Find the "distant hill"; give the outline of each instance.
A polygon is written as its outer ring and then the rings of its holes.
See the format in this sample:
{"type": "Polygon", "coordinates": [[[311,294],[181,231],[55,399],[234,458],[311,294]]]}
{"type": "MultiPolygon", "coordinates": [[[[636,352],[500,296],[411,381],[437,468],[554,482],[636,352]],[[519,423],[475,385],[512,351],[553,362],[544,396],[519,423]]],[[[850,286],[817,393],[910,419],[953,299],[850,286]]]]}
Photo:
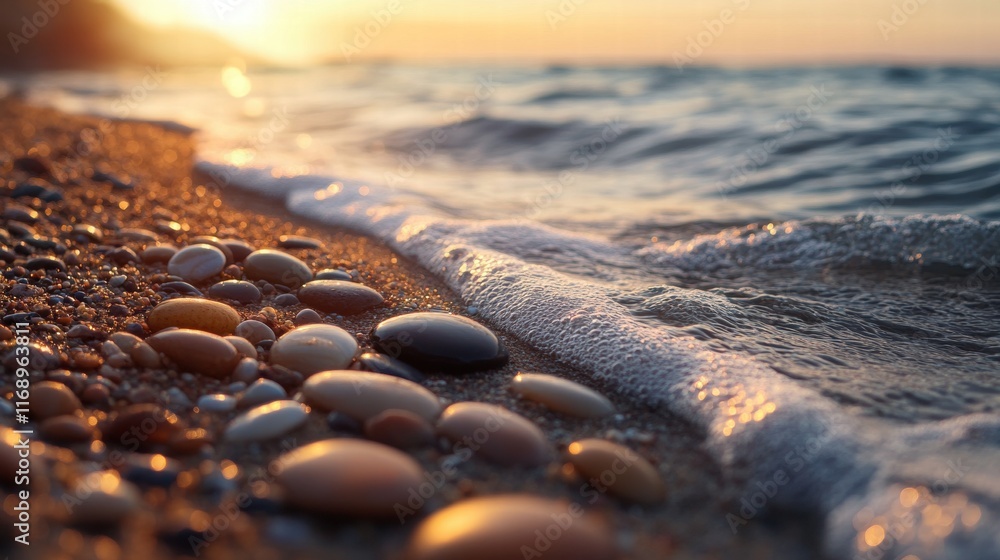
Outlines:
{"type": "Polygon", "coordinates": [[[108,4],[94,0],[0,0],[0,31],[3,35],[3,43],[0,47],[0,70],[90,69],[134,64],[138,65],[155,64],[167,66],[194,65],[219,65],[235,56],[243,56],[239,50],[212,34],[188,29],[154,30],[136,23],[108,4]]]}

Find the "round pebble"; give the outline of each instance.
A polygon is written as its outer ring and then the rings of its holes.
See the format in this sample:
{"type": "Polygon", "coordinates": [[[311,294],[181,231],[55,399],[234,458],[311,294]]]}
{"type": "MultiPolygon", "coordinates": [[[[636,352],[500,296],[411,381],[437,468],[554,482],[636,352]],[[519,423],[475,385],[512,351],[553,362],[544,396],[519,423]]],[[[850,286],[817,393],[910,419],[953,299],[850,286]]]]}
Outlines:
{"type": "Polygon", "coordinates": [[[349,370],[338,370],[317,373],[306,380],[301,389],[306,402],[323,410],[341,412],[361,422],[365,421],[389,409],[397,409],[411,412],[428,421],[434,421],[441,413],[442,406],[436,395],[416,383],[382,374],[349,370]]]}
{"type": "Polygon", "coordinates": [[[171,245],[158,245],[154,246],[148,247],[140,253],[140,257],[143,263],[147,264],[168,263],[174,255],[178,252],[177,248],[171,245]]]}
{"type": "Polygon", "coordinates": [[[223,338],[233,345],[242,357],[256,359],[257,357],[257,352],[255,347],[246,339],[239,336],[230,335],[223,338]]]}
{"type": "Polygon", "coordinates": [[[301,302],[327,313],[336,313],[342,315],[352,315],[360,313],[382,304],[384,300],[380,294],[372,289],[357,283],[338,280],[314,280],[303,285],[298,293],[298,297],[301,302]]]}
{"type": "Polygon", "coordinates": [[[513,380],[511,387],[515,392],[526,398],[538,402],[555,411],[583,418],[595,418],[602,417],[612,414],[615,410],[613,404],[604,396],[580,384],[551,375],[530,373],[519,373],[513,380]]]}
{"type": "Polygon", "coordinates": [[[292,235],[281,235],[279,238],[279,247],[286,249],[319,249],[323,244],[317,239],[309,237],[292,235]]]}
{"type": "Polygon", "coordinates": [[[578,504],[526,495],[499,495],[464,500],[437,512],[422,522],[414,532],[403,556],[404,560],[505,560],[527,558],[542,558],[546,560],[612,560],[617,557],[614,534],[610,526],[602,520],[592,517],[578,504]]]}
{"type": "Polygon", "coordinates": [[[255,249],[244,241],[236,239],[222,239],[219,241],[229,249],[233,257],[234,262],[243,262],[255,249]]]}
{"type": "Polygon", "coordinates": [[[226,265],[232,264],[234,261],[234,257],[229,247],[218,238],[213,236],[198,236],[189,240],[189,244],[193,245],[196,244],[204,244],[212,246],[222,252],[226,259],[226,265]]]}
{"type": "Polygon", "coordinates": [[[39,427],[39,435],[47,441],[58,443],[77,443],[90,441],[93,437],[94,433],[94,429],[85,419],[72,415],[61,415],[46,419],[39,427]]]}
{"type": "Polygon", "coordinates": [[[30,416],[33,420],[39,421],[63,415],[71,415],[82,408],[82,404],[72,390],[62,383],[47,380],[32,384],[29,405],[28,404],[30,416]]]}
{"type": "Polygon", "coordinates": [[[176,415],[155,404],[136,404],[124,408],[112,414],[101,430],[104,442],[119,444],[130,450],[145,449],[153,445],[166,443],[184,428],[176,415]]]}
{"type": "Polygon", "coordinates": [[[624,500],[645,505],[652,505],[662,502],[666,496],[666,488],[657,470],[649,462],[627,447],[604,440],[596,439],[585,439],[571,443],[567,449],[567,457],[570,463],[585,479],[595,479],[612,494],[624,500]]]}
{"type": "Polygon", "coordinates": [[[358,344],[352,335],[338,327],[322,324],[314,324],[296,328],[280,337],[270,348],[270,358],[272,363],[286,367],[308,376],[321,371],[344,369],[352,362],[358,351],[358,344]]]}
{"type": "Polygon", "coordinates": [[[292,451],[276,460],[279,470],[277,481],[285,490],[287,502],[298,508],[318,513],[359,517],[391,518],[396,515],[396,504],[405,504],[410,496],[410,491],[425,482],[420,465],[405,453],[381,444],[358,440],[338,439],[317,442],[292,451]]]}
{"type": "Polygon", "coordinates": [[[146,341],[153,349],[165,355],[185,371],[197,373],[220,379],[230,375],[240,358],[240,354],[233,345],[220,336],[206,332],[188,329],[177,329],[161,332],[150,336],[146,341]]]}
{"type": "Polygon", "coordinates": [[[79,526],[108,526],[117,524],[137,511],[142,501],[140,493],[134,485],[122,479],[116,471],[101,471],[87,474],[79,479],[73,488],[68,489],[67,495],[61,502],[65,504],[72,504],[70,522],[79,526]]]}
{"type": "Polygon", "coordinates": [[[405,449],[428,445],[433,442],[434,428],[428,421],[419,415],[406,410],[391,409],[382,412],[368,419],[364,425],[364,433],[367,438],[398,448],[405,449]]]}
{"type": "Polygon", "coordinates": [[[505,466],[535,466],[547,463],[553,457],[552,449],[543,432],[531,421],[502,407],[490,404],[473,402],[464,402],[451,405],[443,412],[437,425],[437,432],[450,440],[457,445],[464,445],[486,460],[505,466]]]}
{"type": "Polygon", "coordinates": [[[287,394],[283,387],[274,381],[266,379],[259,379],[254,382],[239,396],[238,405],[241,408],[246,408],[268,403],[287,398],[287,394]]]}
{"type": "Polygon", "coordinates": [[[148,314],[147,323],[153,333],[169,327],[198,330],[220,335],[231,335],[240,322],[240,316],[234,309],[227,305],[219,302],[209,300],[188,298],[166,300],[158,305],[148,314]]]}
{"type": "Polygon", "coordinates": [[[228,442],[264,441],[281,436],[303,425],[307,421],[309,409],[296,401],[284,400],[261,405],[246,412],[234,419],[226,428],[224,437],[228,442]]]}
{"type": "Polygon", "coordinates": [[[293,321],[296,326],[300,326],[308,324],[316,324],[324,322],[322,316],[314,310],[306,308],[297,313],[293,321]]]}
{"type": "Polygon", "coordinates": [[[377,325],[370,335],[376,350],[425,370],[438,370],[457,373],[502,367],[508,360],[507,351],[497,337],[485,327],[465,317],[442,313],[420,312],[390,318],[377,325]]]}
{"type": "Polygon", "coordinates": [[[226,255],[217,248],[207,244],[199,243],[184,248],[177,252],[168,262],[168,271],[171,275],[178,276],[189,282],[198,283],[218,275],[226,265],[226,255]]]}
{"type": "Polygon", "coordinates": [[[235,335],[243,338],[255,345],[264,340],[275,340],[276,337],[272,329],[262,322],[255,320],[246,320],[238,324],[234,331],[235,335]]]}
{"type": "Polygon", "coordinates": [[[273,305],[280,307],[289,307],[299,305],[300,301],[294,294],[287,293],[276,296],[273,300],[273,305]]]}
{"type": "Polygon", "coordinates": [[[208,293],[209,297],[217,299],[225,299],[234,300],[242,304],[256,303],[262,300],[262,295],[259,289],[253,284],[249,282],[238,280],[228,280],[214,284],[209,288],[208,293]]]}
{"type": "Polygon", "coordinates": [[[361,354],[358,358],[358,363],[363,370],[389,375],[416,382],[422,381],[424,377],[417,369],[410,365],[386,355],[371,352],[361,354]]]}
{"type": "Polygon", "coordinates": [[[337,269],[325,269],[316,273],[315,278],[317,280],[333,280],[352,281],[353,279],[350,273],[337,269]]]}
{"type": "Polygon", "coordinates": [[[222,394],[211,394],[209,395],[204,395],[198,399],[196,405],[199,410],[205,412],[230,412],[236,408],[236,400],[233,396],[222,394]]]}
{"type": "Polygon", "coordinates": [[[247,256],[244,262],[245,275],[252,280],[265,280],[274,284],[280,284],[295,290],[312,279],[312,271],[303,261],[289,254],[274,250],[264,249],[253,252],[247,256]]]}

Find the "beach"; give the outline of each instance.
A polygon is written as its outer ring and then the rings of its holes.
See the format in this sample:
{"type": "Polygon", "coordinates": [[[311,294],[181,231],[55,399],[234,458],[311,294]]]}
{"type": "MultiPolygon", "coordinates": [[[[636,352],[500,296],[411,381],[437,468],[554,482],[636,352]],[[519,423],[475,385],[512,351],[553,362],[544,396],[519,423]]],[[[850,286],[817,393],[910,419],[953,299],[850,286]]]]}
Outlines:
{"type": "MultiPolygon", "coordinates": [[[[340,268],[384,297],[384,304],[355,316],[323,316],[369,347],[368,333],[382,320],[408,312],[441,311],[476,318],[469,308],[433,275],[373,239],[290,214],[267,199],[224,187],[219,190],[193,171],[194,143],[190,133],[149,124],[74,116],[7,98],[0,105],[5,180],[5,317],[28,323],[30,341],[53,349],[46,366],[30,374],[33,385],[49,379],[66,385],[84,404],[69,414],[99,428],[117,411],[142,402],[170,410],[188,430],[202,430],[189,446],[153,445],[143,455],[165,454],[177,476],[169,483],[138,478],[143,497],[120,520],[96,530],[70,515],[63,497],[82,475],[107,461],[116,444],[101,445],[97,428],[70,443],[55,444],[36,434],[32,444],[31,546],[6,545],[5,553],[15,557],[163,558],[196,554],[200,557],[283,557],[289,549],[304,557],[399,558],[416,525],[431,512],[467,497],[521,492],[583,503],[613,534],[618,558],[813,557],[818,543],[810,519],[773,513],[732,528],[726,514],[739,512],[742,490],[738,472],[723,472],[705,446],[701,430],[661,409],[652,409],[620,396],[612,385],[600,386],[578,368],[533,349],[530,343],[493,329],[511,354],[504,367],[465,375],[429,372],[423,383],[445,403],[476,401],[502,405],[537,424],[560,457],[574,440],[598,437],[626,445],[654,465],[668,492],[663,503],[644,507],[604,494],[592,503],[580,491],[580,483],[558,458],[536,467],[501,467],[478,458],[463,462],[412,518],[382,522],[305,513],[284,502],[266,467],[282,453],[320,439],[360,437],[345,426],[331,426],[325,413],[313,411],[303,426],[270,441],[237,444],[220,437],[237,412],[194,412],[197,399],[208,394],[238,394],[246,384],[167,368],[111,367],[100,349],[112,333],[129,332],[148,338],[147,316],[167,295],[160,286],[168,281],[165,264],[136,262],[122,248],[139,253],[148,246],[168,243],[182,248],[198,235],[239,239],[254,248],[276,247],[282,234],[318,239],[322,249],[284,249],[316,270],[340,268]],[[511,380],[518,371],[548,373],[580,382],[605,394],[614,404],[617,413],[601,419],[579,419],[556,413],[510,392],[511,380]],[[249,508],[232,510],[233,498],[248,490],[260,494],[249,508]],[[212,530],[193,521],[222,517],[225,530],[212,530]],[[23,197],[10,199],[11,191],[26,183],[39,187],[23,197]],[[154,232],[155,240],[127,234],[131,228],[154,232]],[[9,227],[12,220],[30,225],[30,230],[9,227]],[[34,262],[28,271],[27,261],[58,258],[59,263],[34,262]],[[221,482],[212,478],[215,472],[228,468],[221,482]],[[245,486],[263,480],[264,489],[245,486]]],[[[274,288],[258,302],[232,305],[242,320],[256,318],[268,321],[277,335],[290,330],[303,305],[276,306],[274,288]]],[[[411,452],[427,474],[439,471],[447,454],[437,444],[411,452]]],[[[279,370],[271,372],[292,398],[301,387],[302,377],[283,378],[279,370]]],[[[5,398],[14,391],[9,358],[5,359],[5,398]]],[[[5,357],[13,352],[12,335],[5,334],[5,357]]],[[[239,265],[224,278],[242,279],[239,265]]],[[[197,286],[203,291],[222,275],[197,286]]],[[[15,513],[5,501],[5,516],[15,513]]]]}

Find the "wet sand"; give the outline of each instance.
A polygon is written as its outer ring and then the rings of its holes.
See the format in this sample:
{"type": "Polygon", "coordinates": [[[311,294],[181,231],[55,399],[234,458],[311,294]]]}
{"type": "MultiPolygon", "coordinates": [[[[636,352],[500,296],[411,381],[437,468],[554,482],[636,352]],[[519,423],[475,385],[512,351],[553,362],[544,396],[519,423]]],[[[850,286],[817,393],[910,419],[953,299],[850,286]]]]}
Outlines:
{"type": "MultiPolygon", "coordinates": [[[[499,467],[476,458],[460,463],[456,474],[435,491],[418,514],[402,523],[326,518],[289,509],[267,475],[266,466],[285,449],[332,437],[359,437],[349,430],[330,428],[325,414],[312,413],[306,426],[270,443],[221,444],[219,434],[236,413],[196,413],[190,404],[206,393],[234,392],[231,381],[184,374],[171,369],[110,368],[99,353],[102,342],[112,332],[146,329],[145,316],[165,295],[159,288],[166,280],[166,264],[118,263],[123,246],[137,252],[150,243],[124,237],[123,228],[142,228],[156,232],[157,242],[182,247],[199,234],[241,239],[255,248],[276,247],[280,235],[305,235],[322,241],[322,249],[288,249],[315,270],[341,267],[384,296],[385,305],[353,317],[325,319],[355,335],[362,347],[368,346],[368,334],[379,321],[405,312],[439,310],[470,316],[465,305],[432,275],[370,238],[293,216],[266,199],[224,187],[220,192],[192,173],[194,138],[186,132],[142,123],[116,122],[104,128],[97,119],[28,106],[15,99],[0,100],[0,162],[5,183],[4,208],[29,207],[40,214],[27,233],[5,216],[3,315],[34,312],[31,339],[57,350],[60,363],[34,375],[33,384],[49,378],[65,383],[79,396],[93,383],[110,387],[107,400],[85,404],[75,415],[101,427],[111,413],[133,403],[156,403],[170,409],[189,428],[203,428],[211,441],[190,455],[163,452],[179,462],[183,484],[144,488],[142,505],[120,525],[97,531],[68,523],[61,495],[88,460],[100,463],[110,449],[84,442],[59,447],[35,437],[32,496],[32,544],[25,548],[5,536],[1,553],[14,557],[141,558],[271,558],[299,557],[396,558],[421,517],[465,497],[510,492],[524,492],[578,501],[614,528],[621,558],[817,558],[811,520],[778,514],[752,519],[733,534],[725,516],[740,509],[740,481],[727,478],[702,447],[702,434],[671,414],[637,407],[592,382],[578,369],[532,349],[529,344],[494,329],[511,353],[510,363],[501,369],[460,376],[430,372],[424,384],[447,404],[467,400],[500,404],[536,422],[559,452],[577,438],[606,438],[629,446],[656,466],[669,492],[664,504],[648,507],[631,505],[604,494],[591,505],[578,480],[557,460],[538,468],[499,467]],[[619,411],[608,418],[585,420],[554,413],[510,393],[510,381],[518,371],[546,372],[575,380],[605,393],[619,411]],[[236,466],[221,492],[205,492],[207,474],[231,463],[236,466]],[[66,264],[66,272],[24,269],[26,260],[53,256],[66,264]],[[31,183],[63,199],[9,198],[15,188],[31,183]],[[232,514],[235,495],[249,488],[258,498],[250,509],[232,514]],[[104,239],[85,239],[71,231],[74,224],[95,225],[104,239]],[[226,518],[224,531],[199,530],[198,519],[226,518]],[[97,333],[87,338],[67,338],[67,331],[84,322],[97,333]],[[60,281],[72,283],[70,303],[56,301],[60,281]],[[209,545],[192,550],[190,536],[202,537],[209,545]],[[37,289],[16,288],[22,278],[37,289]],[[90,296],[90,302],[80,301],[78,291],[90,296]]],[[[292,319],[305,306],[278,307],[271,292],[259,304],[233,305],[242,318],[270,317],[278,335],[292,328],[292,319]]],[[[428,472],[439,471],[446,454],[439,446],[411,453],[428,472]]],[[[7,358],[14,341],[5,340],[2,394],[10,399],[14,380],[7,358]]],[[[13,513],[10,499],[4,502],[4,518],[13,513]]],[[[12,426],[13,419],[4,413],[0,423],[12,426]]],[[[14,531],[6,518],[0,531],[14,531]]]]}

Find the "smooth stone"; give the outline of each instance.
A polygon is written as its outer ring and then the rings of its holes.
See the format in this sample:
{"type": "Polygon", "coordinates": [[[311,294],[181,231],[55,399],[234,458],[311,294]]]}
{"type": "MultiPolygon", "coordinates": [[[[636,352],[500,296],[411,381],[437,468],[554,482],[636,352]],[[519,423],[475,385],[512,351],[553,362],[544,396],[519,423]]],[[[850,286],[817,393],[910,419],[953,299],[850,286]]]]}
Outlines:
{"type": "Polygon", "coordinates": [[[154,369],[161,367],[162,363],[158,353],[148,343],[141,341],[134,347],[133,347],[129,354],[134,364],[140,367],[154,369]]]}
{"type": "Polygon", "coordinates": [[[202,282],[221,273],[226,264],[226,257],[224,253],[215,247],[207,244],[195,244],[183,248],[172,257],[168,263],[168,274],[181,277],[186,281],[195,283],[202,282]]]}
{"type": "Polygon", "coordinates": [[[376,349],[383,353],[425,370],[440,370],[456,373],[498,368],[507,363],[508,354],[501,341],[489,330],[476,322],[461,316],[441,313],[419,312],[394,317],[379,323],[371,332],[371,340],[376,349]]]}
{"type": "Polygon", "coordinates": [[[166,294],[170,294],[175,293],[183,295],[187,295],[200,297],[204,294],[191,284],[181,281],[171,281],[160,284],[160,291],[166,294]]]}
{"type": "Polygon", "coordinates": [[[117,236],[122,239],[143,242],[156,242],[158,238],[157,234],[147,229],[137,228],[122,228],[117,232],[117,236]]]}
{"type": "Polygon", "coordinates": [[[602,484],[607,487],[609,493],[627,501],[645,505],[652,505],[662,502],[666,496],[666,488],[656,468],[646,460],[629,448],[609,441],[598,439],[583,439],[570,444],[567,449],[567,459],[584,479],[601,478],[602,473],[611,472],[615,474],[615,481],[609,485],[602,477],[602,484]],[[624,464],[624,472],[619,474],[622,468],[624,464]]]}
{"type": "Polygon", "coordinates": [[[279,400],[286,399],[288,395],[283,387],[279,384],[271,380],[265,379],[258,379],[249,386],[238,398],[238,404],[239,408],[247,408],[264,404],[279,400]]]}
{"type": "Polygon", "coordinates": [[[280,337],[270,348],[270,358],[272,363],[283,366],[308,376],[322,371],[343,369],[350,365],[359,350],[357,342],[348,332],[338,327],[322,324],[314,324],[296,328],[280,337]]]}
{"type": "Polygon", "coordinates": [[[226,265],[234,264],[234,257],[229,247],[218,238],[213,236],[198,236],[189,240],[189,245],[204,244],[214,247],[223,253],[226,259],[226,265]]]}
{"type": "Polygon", "coordinates": [[[415,382],[419,382],[424,380],[424,376],[415,368],[406,363],[386,355],[382,354],[367,352],[358,357],[358,363],[363,370],[389,375],[415,382]]]}
{"type": "Polygon", "coordinates": [[[225,304],[211,300],[188,298],[179,298],[161,302],[150,312],[147,318],[147,324],[153,333],[169,327],[198,330],[222,336],[232,334],[240,322],[240,316],[233,308],[225,304]]]}
{"type": "Polygon", "coordinates": [[[244,270],[247,277],[253,280],[264,280],[274,284],[280,284],[293,289],[297,289],[312,279],[311,269],[303,261],[289,254],[274,250],[262,249],[249,254],[244,261],[244,270]]]}
{"type": "Polygon", "coordinates": [[[616,410],[610,400],[593,390],[580,384],[553,375],[530,373],[518,373],[514,378],[511,386],[512,390],[524,397],[542,404],[552,410],[583,418],[594,418],[603,417],[611,414],[616,410]]]}
{"type": "Polygon", "coordinates": [[[229,249],[233,257],[234,262],[243,262],[246,258],[248,256],[256,250],[244,241],[236,239],[222,239],[219,241],[229,249]]]}
{"type": "Polygon", "coordinates": [[[358,517],[394,518],[397,505],[407,503],[411,491],[425,482],[421,466],[407,454],[385,445],[360,440],[336,439],[316,442],[294,450],[278,458],[273,466],[279,469],[276,480],[284,489],[288,503],[298,508],[317,513],[358,517]]]}
{"type": "Polygon", "coordinates": [[[202,395],[196,402],[196,407],[203,412],[228,412],[235,410],[237,402],[236,398],[232,396],[223,394],[202,395]]]}
{"type": "Polygon", "coordinates": [[[240,359],[240,355],[236,348],[221,336],[197,330],[185,329],[178,329],[161,332],[151,336],[145,340],[152,348],[168,357],[183,370],[221,379],[229,376],[240,359]]]}
{"type": "Polygon", "coordinates": [[[317,239],[309,237],[292,235],[280,235],[278,243],[279,247],[286,249],[317,249],[322,247],[322,243],[317,239]]]}
{"type": "Polygon", "coordinates": [[[39,421],[58,416],[73,414],[82,408],[82,404],[79,399],[70,388],[62,383],[47,380],[34,383],[30,388],[29,411],[31,420],[39,421]]]}
{"type": "Polygon", "coordinates": [[[293,321],[296,326],[300,326],[310,324],[316,324],[324,322],[322,316],[314,310],[306,308],[297,313],[293,321]]]}
{"type": "Polygon", "coordinates": [[[244,358],[243,357],[234,369],[232,376],[234,380],[238,382],[251,383],[259,378],[259,364],[256,359],[244,358]]]}
{"type": "Polygon", "coordinates": [[[332,280],[351,281],[354,279],[349,272],[337,269],[325,269],[316,273],[315,280],[332,280]]]}
{"type": "Polygon", "coordinates": [[[342,315],[352,315],[360,313],[384,303],[384,299],[377,291],[357,283],[338,280],[315,280],[305,284],[298,292],[298,297],[301,302],[327,313],[336,313],[342,315]]]}
{"type": "Polygon", "coordinates": [[[157,444],[164,444],[185,428],[175,414],[155,404],[136,404],[124,408],[112,414],[101,430],[103,440],[108,443],[115,443],[123,446],[131,450],[140,449],[146,449],[157,444]]]}
{"type": "Polygon", "coordinates": [[[22,265],[28,270],[58,270],[64,272],[67,270],[65,262],[60,259],[51,257],[40,257],[36,258],[30,259],[22,265]]]}
{"type": "Polygon", "coordinates": [[[261,405],[246,412],[234,419],[225,430],[224,439],[231,442],[265,441],[285,434],[300,427],[306,422],[309,413],[308,408],[296,401],[284,400],[261,405]]]}
{"type": "Polygon", "coordinates": [[[368,419],[364,425],[364,434],[368,439],[403,449],[412,448],[428,445],[433,442],[434,428],[426,419],[408,410],[390,409],[382,412],[368,419]]]}
{"type": "Polygon", "coordinates": [[[402,379],[381,374],[348,370],[337,370],[318,373],[307,379],[301,389],[306,402],[323,410],[341,412],[359,421],[363,422],[389,409],[397,409],[409,411],[430,422],[434,421],[441,414],[442,406],[436,395],[418,384],[402,379]]]}
{"type": "Polygon", "coordinates": [[[255,346],[246,339],[240,336],[228,335],[230,336],[223,337],[235,347],[242,357],[256,359],[258,355],[255,346]]]}
{"type": "Polygon", "coordinates": [[[173,256],[178,252],[177,248],[171,245],[158,245],[145,248],[139,255],[141,260],[145,264],[168,263],[173,256]]]}
{"type": "Polygon", "coordinates": [[[552,448],[543,432],[532,422],[526,418],[497,405],[474,402],[463,402],[454,404],[445,409],[437,424],[437,432],[457,444],[474,440],[479,447],[474,453],[489,461],[506,466],[537,466],[549,462],[553,455],[552,448]],[[488,436],[482,444],[479,443],[484,433],[488,436]]]}
{"type": "Polygon", "coordinates": [[[109,340],[122,351],[126,353],[130,353],[136,345],[143,342],[142,339],[130,333],[119,331],[121,332],[116,332],[109,335],[109,340]]]}
{"type": "Polygon", "coordinates": [[[78,224],[72,227],[72,234],[76,236],[84,238],[91,242],[100,243],[103,239],[103,233],[101,229],[93,225],[87,224],[78,224]]]}
{"type": "Polygon", "coordinates": [[[108,526],[115,525],[136,512],[142,503],[141,492],[131,483],[122,479],[116,471],[101,471],[87,474],[79,479],[74,487],[68,490],[69,497],[75,498],[70,502],[75,506],[71,509],[70,522],[79,526],[108,526]]]}
{"type": "Polygon", "coordinates": [[[211,285],[208,291],[209,297],[220,299],[230,299],[244,304],[261,302],[262,296],[260,290],[253,284],[249,282],[238,280],[228,280],[211,285]]]}
{"type": "Polygon", "coordinates": [[[276,337],[272,329],[262,322],[255,320],[247,320],[238,324],[235,329],[234,334],[247,340],[251,343],[255,345],[264,340],[275,340],[276,337]]]}
{"type": "Polygon", "coordinates": [[[464,500],[436,512],[421,523],[413,532],[402,560],[505,560],[525,558],[543,558],[547,560],[614,560],[617,556],[614,532],[607,523],[586,514],[581,506],[564,501],[526,495],[515,494],[481,497],[464,500]],[[553,532],[552,526],[559,530],[558,538],[541,537],[553,532]],[[562,519],[568,519],[566,526],[555,523],[562,519]]]}
{"type": "Polygon", "coordinates": [[[61,415],[46,419],[39,425],[39,434],[44,440],[57,443],[76,443],[87,442],[93,439],[94,429],[85,419],[72,415],[61,415]]]}

